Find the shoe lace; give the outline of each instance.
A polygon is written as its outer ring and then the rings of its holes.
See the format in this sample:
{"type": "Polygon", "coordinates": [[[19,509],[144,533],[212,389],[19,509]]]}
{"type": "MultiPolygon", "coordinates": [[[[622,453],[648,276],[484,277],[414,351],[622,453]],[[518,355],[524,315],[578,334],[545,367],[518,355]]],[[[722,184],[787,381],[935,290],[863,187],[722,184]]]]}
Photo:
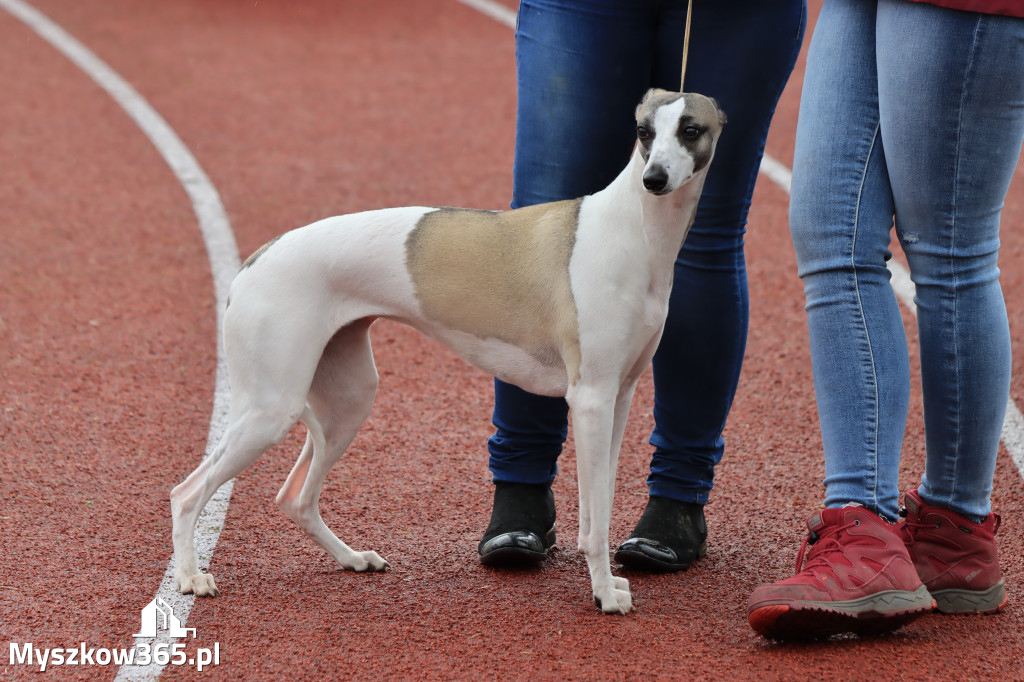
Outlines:
{"type": "Polygon", "coordinates": [[[797,556],[795,572],[798,574],[818,566],[829,566],[831,563],[828,557],[836,551],[842,551],[842,543],[838,540],[840,533],[850,528],[860,525],[860,521],[856,520],[844,525],[827,528],[822,534],[812,530],[805,539],[797,556]],[[812,546],[811,552],[806,553],[808,546],[812,546]],[[807,555],[807,562],[804,566],[805,552],[807,555]]]}

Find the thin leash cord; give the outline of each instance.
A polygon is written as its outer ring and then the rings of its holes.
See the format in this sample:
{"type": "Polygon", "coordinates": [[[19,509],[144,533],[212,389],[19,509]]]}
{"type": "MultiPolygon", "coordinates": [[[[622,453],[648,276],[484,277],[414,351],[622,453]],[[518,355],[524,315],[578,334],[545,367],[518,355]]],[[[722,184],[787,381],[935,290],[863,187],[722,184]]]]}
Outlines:
{"type": "Polygon", "coordinates": [[[688,0],[687,14],[686,19],[684,34],[683,50],[680,80],[680,92],[684,92],[684,87],[687,64],[688,51],[691,29],[691,23],[693,4],[693,0],[688,0]]]}

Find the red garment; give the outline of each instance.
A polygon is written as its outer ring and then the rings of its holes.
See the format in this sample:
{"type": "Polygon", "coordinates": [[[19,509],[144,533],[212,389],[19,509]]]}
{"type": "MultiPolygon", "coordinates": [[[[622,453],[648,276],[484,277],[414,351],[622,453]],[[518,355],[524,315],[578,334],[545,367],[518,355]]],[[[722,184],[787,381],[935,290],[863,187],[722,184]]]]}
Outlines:
{"type": "Polygon", "coordinates": [[[915,2],[920,2],[953,9],[989,14],[998,14],[1024,18],[1024,0],[909,0],[915,2]]]}

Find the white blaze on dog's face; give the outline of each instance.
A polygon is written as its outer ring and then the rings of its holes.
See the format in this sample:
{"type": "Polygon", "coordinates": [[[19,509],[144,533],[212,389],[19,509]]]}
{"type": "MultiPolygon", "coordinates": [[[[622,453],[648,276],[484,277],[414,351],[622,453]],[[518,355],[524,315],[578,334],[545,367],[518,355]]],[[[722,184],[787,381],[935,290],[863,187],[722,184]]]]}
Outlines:
{"type": "Polygon", "coordinates": [[[684,94],[652,88],[646,95],[636,109],[637,133],[640,152],[645,163],[643,181],[646,191],[656,195],[664,195],[673,192],[710,164],[718,138],[727,119],[714,99],[691,93],[684,94]]]}

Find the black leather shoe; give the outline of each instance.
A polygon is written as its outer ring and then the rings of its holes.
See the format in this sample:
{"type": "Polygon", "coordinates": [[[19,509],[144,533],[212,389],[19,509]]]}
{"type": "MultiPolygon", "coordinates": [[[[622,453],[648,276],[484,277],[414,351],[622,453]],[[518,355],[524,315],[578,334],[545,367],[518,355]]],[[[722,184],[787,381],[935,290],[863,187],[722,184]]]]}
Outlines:
{"type": "Polygon", "coordinates": [[[659,496],[650,496],[644,512],[630,538],[619,547],[614,556],[616,561],[628,568],[653,572],[673,572],[685,570],[695,561],[706,555],[707,528],[702,505],[682,502],[659,496]]]}
{"type": "Polygon", "coordinates": [[[553,495],[549,486],[500,482],[495,484],[493,508],[490,523],[478,547],[481,562],[486,565],[519,565],[536,563],[546,558],[548,549],[555,543],[555,509],[553,495]]]}

